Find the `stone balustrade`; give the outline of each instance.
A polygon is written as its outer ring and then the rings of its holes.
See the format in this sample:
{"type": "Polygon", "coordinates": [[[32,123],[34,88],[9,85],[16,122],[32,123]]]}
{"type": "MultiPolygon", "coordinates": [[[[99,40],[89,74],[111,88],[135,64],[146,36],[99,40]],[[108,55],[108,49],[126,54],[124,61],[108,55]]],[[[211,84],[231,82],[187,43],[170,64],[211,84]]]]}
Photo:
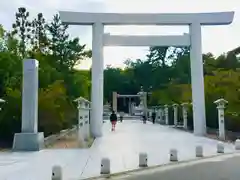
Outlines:
{"type": "Polygon", "coordinates": [[[47,147],[53,144],[57,141],[63,138],[64,137],[68,136],[68,135],[73,133],[77,131],[77,126],[73,126],[73,128],[69,129],[67,129],[63,130],[56,134],[53,134],[49,136],[44,138],[44,142],[46,148],[47,147]]]}
{"type": "MultiPolygon", "coordinates": [[[[164,105],[164,112],[162,117],[161,114],[162,108],[159,108],[158,111],[158,116],[160,117],[160,121],[161,121],[163,116],[165,120],[164,124],[169,125],[169,107],[173,107],[174,115],[174,126],[177,127],[182,127],[187,130],[188,128],[188,106],[191,105],[192,105],[192,103],[188,103],[186,102],[181,104],[182,110],[182,115],[183,123],[180,123],[179,120],[179,114],[178,112],[179,108],[179,104],[175,103],[171,105],[164,105]],[[182,124],[183,124],[183,126],[179,125],[182,124]]],[[[224,140],[226,139],[225,130],[224,110],[226,108],[225,105],[229,102],[222,98],[215,101],[213,102],[217,105],[218,113],[218,119],[219,129],[218,131],[219,139],[224,140]]]]}
{"type": "Polygon", "coordinates": [[[188,129],[187,121],[188,113],[187,111],[189,103],[183,103],[180,105],[176,103],[175,103],[171,105],[166,104],[163,106],[158,106],[157,111],[157,118],[160,120],[158,120],[160,123],[161,124],[169,125],[169,108],[173,107],[174,117],[174,126],[176,127],[183,126],[184,129],[188,129]],[[182,112],[183,122],[180,122],[179,115],[179,108],[182,108],[182,112]]]}

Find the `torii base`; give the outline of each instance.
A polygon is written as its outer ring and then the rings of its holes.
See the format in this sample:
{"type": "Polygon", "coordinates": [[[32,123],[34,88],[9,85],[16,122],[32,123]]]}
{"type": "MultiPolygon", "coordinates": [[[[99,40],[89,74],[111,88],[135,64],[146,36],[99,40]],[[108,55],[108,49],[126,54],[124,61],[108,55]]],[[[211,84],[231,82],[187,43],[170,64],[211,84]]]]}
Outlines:
{"type": "Polygon", "coordinates": [[[44,133],[42,132],[38,132],[40,133],[16,133],[14,137],[13,145],[12,150],[15,151],[38,151],[44,148],[44,133]]]}

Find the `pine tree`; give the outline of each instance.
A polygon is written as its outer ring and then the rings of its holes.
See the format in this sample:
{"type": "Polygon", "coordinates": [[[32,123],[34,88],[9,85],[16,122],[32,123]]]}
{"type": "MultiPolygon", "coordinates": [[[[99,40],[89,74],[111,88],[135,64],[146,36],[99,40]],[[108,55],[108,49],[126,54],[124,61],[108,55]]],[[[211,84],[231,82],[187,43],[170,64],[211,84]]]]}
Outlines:
{"type": "Polygon", "coordinates": [[[33,20],[32,25],[33,27],[32,32],[34,35],[34,36],[31,41],[31,45],[32,44],[35,51],[38,50],[43,53],[47,51],[48,49],[47,50],[48,41],[46,33],[46,23],[45,18],[44,18],[42,13],[39,13],[35,19],[33,20]]]}
{"type": "Polygon", "coordinates": [[[18,8],[18,11],[15,16],[16,16],[16,22],[12,25],[14,30],[13,31],[12,33],[20,39],[20,42],[19,49],[21,57],[24,58],[27,56],[27,48],[29,44],[31,37],[32,24],[31,23],[28,18],[29,18],[29,12],[25,10],[27,9],[23,7],[19,7],[21,8],[18,8]]]}

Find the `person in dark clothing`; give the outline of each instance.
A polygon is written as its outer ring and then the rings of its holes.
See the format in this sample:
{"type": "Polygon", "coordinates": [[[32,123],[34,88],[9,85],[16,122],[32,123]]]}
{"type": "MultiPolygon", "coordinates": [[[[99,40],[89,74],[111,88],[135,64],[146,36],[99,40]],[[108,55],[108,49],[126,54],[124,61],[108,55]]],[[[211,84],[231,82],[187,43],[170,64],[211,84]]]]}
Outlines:
{"type": "Polygon", "coordinates": [[[112,111],[111,116],[110,114],[110,119],[112,126],[112,131],[115,131],[115,129],[117,121],[117,116],[115,112],[116,111],[112,111]]]}
{"type": "Polygon", "coordinates": [[[153,124],[155,124],[156,114],[155,110],[152,114],[152,120],[153,124]]]}
{"type": "Polygon", "coordinates": [[[147,119],[145,113],[142,115],[143,121],[143,123],[146,124],[147,119]]]}

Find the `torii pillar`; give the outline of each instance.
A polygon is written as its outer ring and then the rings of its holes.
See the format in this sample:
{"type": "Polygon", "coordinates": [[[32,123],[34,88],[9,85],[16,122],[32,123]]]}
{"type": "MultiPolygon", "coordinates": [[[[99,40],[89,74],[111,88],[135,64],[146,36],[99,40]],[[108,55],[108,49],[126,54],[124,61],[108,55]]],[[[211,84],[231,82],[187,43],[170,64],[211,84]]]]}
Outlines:
{"type": "Polygon", "coordinates": [[[117,111],[117,103],[118,97],[116,96],[118,96],[117,92],[113,92],[112,95],[112,111],[113,109],[116,113],[117,111]]]}
{"type": "Polygon", "coordinates": [[[103,83],[104,75],[103,77],[104,71],[103,48],[103,42],[104,26],[101,22],[97,22],[93,24],[92,31],[92,77],[91,98],[91,103],[92,101],[91,110],[91,117],[90,130],[93,137],[101,137],[102,135],[103,111],[103,89],[104,81],[103,83]]]}
{"type": "Polygon", "coordinates": [[[191,64],[190,62],[191,70],[191,78],[192,96],[193,108],[194,130],[194,134],[197,135],[205,135],[206,131],[206,122],[205,103],[204,82],[203,66],[202,51],[202,40],[201,29],[201,25],[199,22],[195,22],[190,25],[190,30],[189,28],[191,39],[190,52],[190,56],[191,64]]]}

